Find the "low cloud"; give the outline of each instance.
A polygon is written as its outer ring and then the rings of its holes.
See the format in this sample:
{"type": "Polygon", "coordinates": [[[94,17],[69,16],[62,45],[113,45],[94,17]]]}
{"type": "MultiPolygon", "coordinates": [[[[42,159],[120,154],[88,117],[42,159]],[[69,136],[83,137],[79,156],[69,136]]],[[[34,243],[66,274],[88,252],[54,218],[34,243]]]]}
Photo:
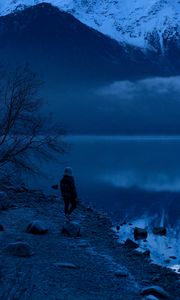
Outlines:
{"type": "Polygon", "coordinates": [[[119,135],[123,134],[132,135],[163,135],[180,134],[180,76],[175,77],[163,78],[160,77],[150,78],[133,81],[128,80],[124,81],[115,82],[109,85],[90,89],[89,86],[72,90],[68,85],[62,94],[54,89],[52,98],[52,90],[48,91],[45,96],[49,95],[50,103],[48,110],[52,109],[57,117],[57,122],[61,121],[66,129],[71,132],[75,132],[81,134],[113,134],[119,135]]]}
{"type": "Polygon", "coordinates": [[[136,187],[142,189],[150,191],[154,191],[158,192],[163,191],[180,192],[180,177],[173,177],[173,179],[170,175],[166,174],[149,174],[148,172],[148,176],[143,173],[139,173],[131,171],[127,172],[123,172],[113,173],[106,175],[106,174],[99,178],[102,181],[107,184],[109,184],[117,188],[132,188],[136,187]]]}
{"type": "Polygon", "coordinates": [[[175,76],[177,77],[157,77],[134,81],[117,81],[108,86],[103,87],[98,90],[97,94],[105,96],[116,96],[119,98],[132,99],[142,94],[143,93],[147,94],[160,95],[162,96],[168,94],[180,94],[180,76],[175,76]]]}

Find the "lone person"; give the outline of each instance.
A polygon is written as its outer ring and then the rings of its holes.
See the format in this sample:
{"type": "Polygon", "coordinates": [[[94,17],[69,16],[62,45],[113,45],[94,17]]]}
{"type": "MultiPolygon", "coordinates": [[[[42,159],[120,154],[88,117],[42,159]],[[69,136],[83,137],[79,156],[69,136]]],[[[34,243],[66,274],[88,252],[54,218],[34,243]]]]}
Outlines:
{"type": "Polygon", "coordinates": [[[72,213],[76,207],[76,202],[77,194],[76,190],[75,183],[72,171],[72,168],[68,167],[67,166],[64,170],[64,175],[60,182],[60,189],[64,202],[64,209],[66,220],[69,221],[71,220],[71,217],[70,217],[72,213]]]}

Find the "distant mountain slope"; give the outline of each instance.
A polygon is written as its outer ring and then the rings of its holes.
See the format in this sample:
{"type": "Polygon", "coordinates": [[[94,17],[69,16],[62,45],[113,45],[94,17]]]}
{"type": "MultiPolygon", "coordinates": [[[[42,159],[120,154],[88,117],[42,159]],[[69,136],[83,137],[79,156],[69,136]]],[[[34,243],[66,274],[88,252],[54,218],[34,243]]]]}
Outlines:
{"type": "Polygon", "coordinates": [[[5,64],[7,70],[11,65],[15,66],[29,63],[45,82],[42,92],[42,96],[46,101],[45,109],[55,115],[57,122],[62,122],[64,127],[74,133],[105,134],[168,134],[180,132],[179,125],[179,97],[177,92],[173,97],[173,91],[177,89],[179,77],[172,79],[170,86],[163,79],[153,78],[143,81],[144,77],[162,76],[180,74],[180,65],[175,56],[173,43],[172,46],[173,60],[154,52],[143,52],[138,48],[119,43],[112,39],[85,25],[69,14],[49,4],[40,4],[21,11],[0,17],[0,65],[5,64]],[[166,84],[169,92],[161,95],[158,90],[166,89],[166,84]],[[110,94],[113,87],[113,95],[110,94]]]}
{"type": "Polygon", "coordinates": [[[0,18],[0,51],[1,63],[16,64],[27,62],[33,65],[38,70],[44,73],[48,70],[49,79],[56,78],[62,78],[68,81],[71,80],[85,79],[97,81],[98,80],[110,80],[156,74],[164,74],[168,69],[167,64],[161,64],[155,56],[147,56],[134,47],[126,46],[122,45],[102,34],[83,24],[72,16],[48,4],[39,4],[39,5],[31,7],[17,13],[7,15],[0,18]]]}
{"type": "MultiPolygon", "coordinates": [[[[69,12],[82,22],[87,25],[121,42],[140,47],[143,49],[149,49],[153,51],[157,51],[162,54],[165,55],[171,54],[172,48],[171,43],[176,51],[180,49],[180,4],[179,0],[150,0],[146,1],[142,0],[106,0],[102,1],[88,0],[84,1],[76,0],[46,0],[46,2],[50,3],[65,11],[69,12]]],[[[44,2],[43,0],[6,0],[0,4],[0,14],[6,14],[13,11],[15,9],[24,9],[24,7],[44,2]]]]}

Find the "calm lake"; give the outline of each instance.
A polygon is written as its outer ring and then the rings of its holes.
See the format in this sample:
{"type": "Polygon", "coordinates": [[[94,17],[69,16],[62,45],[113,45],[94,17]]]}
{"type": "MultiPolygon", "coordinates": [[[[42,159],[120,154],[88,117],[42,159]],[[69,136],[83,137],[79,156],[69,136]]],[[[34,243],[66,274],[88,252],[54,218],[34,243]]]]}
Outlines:
{"type": "Polygon", "coordinates": [[[171,223],[178,222],[180,210],[180,137],[150,137],[106,136],[71,136],[64,139],[71,144],[69,151],[66,155],[62,156],[55,162],[41,164],[41,171],[43,171],[45,176],[34,180],[33,185],[44,189],[52,194],[51,185],[59,182],[65,166],[72,166],[76,182],[78,193],[82,201],[94,203],[97,207],[114,214],[115,217],[120,219],[125,217],[140,216],[145,213],[150,215],[156,213],[166,218],[171,223]]]}
{"type": "MultiPolygon", "coordinates": [[[[65,166],[72,166],[76,182],[78,193],[81,200],[87,203],[91,203],[111,215],[115,225],[125,221],[135,224],[147,227],[164,225],[168,227],[170,234],[166,237],[155,237],[149,234],[149,246],[147,242],[145,247],[153,247],[153,252],[157,262],[168,261],[169,256],[174,256],[178,257],[174,261],[170,260],[169,265],[179,267],[180,262],[179,249],[178,245],[180,241],[179,221],[180,209],[180,137],[160,137],[100,136],[70,136],[65,139],[71,144],[69,153],[60,157],[58,161],[51,163],[41,165],[41,168],[46,176],[34,180],[33,185],[38,188],[42,188],[51,194],[60,193],[51,189],[51,185],[58,183],[62,175],[65,166]]],[[[122,229],[120,235],[121,241],[132,233],[132,229],[126,225],[122,229]]]]}

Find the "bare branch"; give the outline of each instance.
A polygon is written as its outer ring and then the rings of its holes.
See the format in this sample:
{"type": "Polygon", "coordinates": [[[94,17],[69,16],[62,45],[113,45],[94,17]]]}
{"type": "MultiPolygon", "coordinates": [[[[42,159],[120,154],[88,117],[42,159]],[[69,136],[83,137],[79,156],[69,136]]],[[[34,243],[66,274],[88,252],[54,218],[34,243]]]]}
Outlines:
{"type": "Polygon", "coordinates": [[[37,77],[29,68],[27,65],[25,67],[16,69],[13,73],[7,76],[0,76],[0,108],[1,112],[0,117],[0,169],[7,165],[14,166],[23,170],[31,172],[37,172],[36,164],[35,162],[37,157],[45,160],[54,158],[58,154],[64,154],[66,147],[65,143],[62,142],[62,137],[65,133],[63,129],[51,125],[41,113],[42,101],[38,96],[38,93],[42,83],[37,77]]]}

